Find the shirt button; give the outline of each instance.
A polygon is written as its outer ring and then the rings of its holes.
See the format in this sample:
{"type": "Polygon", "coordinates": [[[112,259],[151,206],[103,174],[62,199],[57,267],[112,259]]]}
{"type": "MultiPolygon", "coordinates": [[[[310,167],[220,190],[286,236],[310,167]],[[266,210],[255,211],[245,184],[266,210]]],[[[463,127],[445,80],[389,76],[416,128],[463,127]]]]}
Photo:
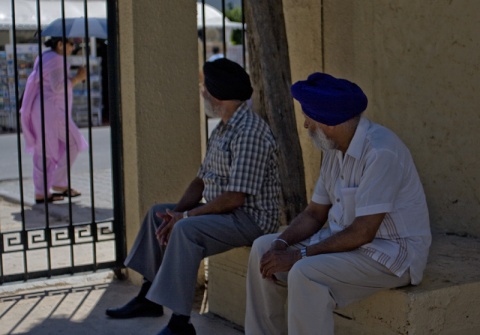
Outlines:
{"type": "Polygon", "coordinates": [[[336,200],[337,203],[341,201],[340,200],[338,197],[336,200]]]}
{"type": "Polygon", "coordinates": [[[344,176],[342,174],[341,179],[344,180],[344,176]]]}

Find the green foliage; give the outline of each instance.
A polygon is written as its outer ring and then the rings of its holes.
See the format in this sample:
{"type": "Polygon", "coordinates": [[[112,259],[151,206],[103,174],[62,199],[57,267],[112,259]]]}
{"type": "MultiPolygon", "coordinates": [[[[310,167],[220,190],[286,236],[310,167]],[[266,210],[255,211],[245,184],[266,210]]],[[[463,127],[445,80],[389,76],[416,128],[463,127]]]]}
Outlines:
{"type": "MultiPolygon", "coordinates": [[[[242,22],[242,10],[240,6],[234,7],[233,6],[230,2],[228,8],[225,12],[226,17],[230,20],[236,22],[242,22]]],[[[242,35],[242,30],[238,29],[236,29],[232,31],[231,38],[231,43],[234,45],[238,45],[243,44],[242,35]]]]}
{"type": "Polygon", "coordinates": [[[239,45],[243,44],[242,35],[242,30],[240,29],[234,29],[232,32],[231,37],[231,41],[232,45],[239,45]]]}
{"type": "Polygon", "coordinates": [[[231,7],[231,4],[229,7],[225,12],[226,17],[232,21],[238,22],[242,22],[242,11],[241,7],[237,6],[238,7],[231,7]]]}

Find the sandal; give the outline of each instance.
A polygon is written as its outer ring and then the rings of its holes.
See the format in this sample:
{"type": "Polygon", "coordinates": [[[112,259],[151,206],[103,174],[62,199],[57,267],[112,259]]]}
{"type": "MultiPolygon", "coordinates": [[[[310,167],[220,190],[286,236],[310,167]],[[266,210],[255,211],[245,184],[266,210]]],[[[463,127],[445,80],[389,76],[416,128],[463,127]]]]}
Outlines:
{"type": "MultiPolygon", "coordinates": [[[[57,194],[52,194],[47,198],[47,202],[50,203],[56,201],[60,201],[64,200],[64,196],[57,194]]],[[[42,199],[35,199],[35,203],[37,204],[41,204],[45,203],[45,199],[44,198],[42,199]]]]}
{"type": "Polygon", "coordinates": [[[80,192],[72,188],[68,189],[65,190],[65,191],[57,193],[53,193],[53,195],[58,196],[68,197],[72,198],[80,196],[81,194],[80,192]]]}

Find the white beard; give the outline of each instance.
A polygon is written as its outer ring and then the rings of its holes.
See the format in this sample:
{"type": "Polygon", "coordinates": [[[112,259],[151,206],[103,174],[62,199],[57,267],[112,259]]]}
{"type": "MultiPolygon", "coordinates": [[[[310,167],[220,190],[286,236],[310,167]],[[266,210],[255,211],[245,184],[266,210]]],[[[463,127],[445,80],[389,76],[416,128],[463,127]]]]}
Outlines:
{"type": "Polygon", "coordinates": [[[220,115],[219,113],[208,98],[204,98],[204,111],[207,116],[211,118],[216,118],[220,117],[220,115]]]}
{"type": "Polygon", "coordinates": [[[338,148],[334,141],[328,138],[322,130],[321,128],[316,128],[315,131],[309,131],[309,134],[315,146],[320,150],[330,150],[338,148]]]}

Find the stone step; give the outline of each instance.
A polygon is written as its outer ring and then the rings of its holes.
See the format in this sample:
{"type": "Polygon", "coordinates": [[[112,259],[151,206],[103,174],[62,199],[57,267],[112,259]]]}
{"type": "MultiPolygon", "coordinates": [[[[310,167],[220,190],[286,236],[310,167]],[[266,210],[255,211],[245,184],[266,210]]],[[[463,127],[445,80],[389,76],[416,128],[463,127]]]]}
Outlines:
{"type": "MultiPolygon", "coordinates": [[[[397,335],[402,334],[475,335],[480,334],[480,258],[480,239],[468,236],[459,236],[454,234],[436,233],[433,237],[433,241],[423,282],[417,286],[409,286],[380,292],[366,299],[336,311],[336,335],[397,335]]],[[[209,311],[242,326],[244,325],[245,305],[245,282],[247,265],[250,248],[245,247],[232,250],[209,258],[209,284],[208,289],[209,311]]]]}

